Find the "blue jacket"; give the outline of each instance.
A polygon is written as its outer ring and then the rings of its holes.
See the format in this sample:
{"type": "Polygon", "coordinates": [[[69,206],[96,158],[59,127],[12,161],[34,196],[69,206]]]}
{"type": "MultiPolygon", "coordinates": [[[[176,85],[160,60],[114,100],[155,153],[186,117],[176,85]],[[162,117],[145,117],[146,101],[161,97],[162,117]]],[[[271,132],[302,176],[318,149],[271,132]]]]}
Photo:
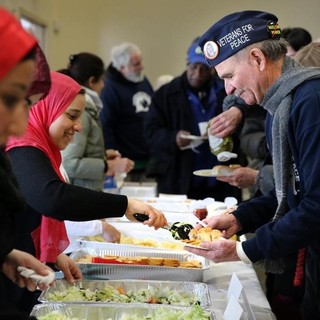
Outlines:
{"type": "Polygon", "coordinates": [[[105,80],[105,86],[101,94],[101,99],[103,103],[103,108],[100,114],[100,118],[102,125],[104,135],[105,149],[116,149],[121,153],[123,157],[127,157],[135,161],[139,160],[143,161],[149,159],[149,153],[144,136],[143,126],[145,117],[150,105],[153,92],[152,86],[146,77],[142,82],[134,83],[124,78],[120,72],[110,65],[107,70],[105,80]]]}
{"type": "MultiPolygon", "coordinates": [[[[274,222],[270,222],[276,210],[277,202],[274,192],[262,197],[256,198],[247,203],[241,205],[234,214],[243,227],[243,233],[256,231],[255,237],[243,243],[243,249],[253,263],[263,258],[273,259],[288,255],[295,252],[300,248],[307,247],[319,257],[320,253],[320,160],[320,150],[319,146],[320,136],[320,79],[307,81],[296,88],[294,93],[288,127],[288,138],[295,168],[295,180],[294,187],[288,190],[288,213],[282,218],[274,222]]],[[[272,119],[269,113],[267,117],[266,130],[267,140],[269,149],[272,145],[272,136],[271,131],[272,119]]]]}

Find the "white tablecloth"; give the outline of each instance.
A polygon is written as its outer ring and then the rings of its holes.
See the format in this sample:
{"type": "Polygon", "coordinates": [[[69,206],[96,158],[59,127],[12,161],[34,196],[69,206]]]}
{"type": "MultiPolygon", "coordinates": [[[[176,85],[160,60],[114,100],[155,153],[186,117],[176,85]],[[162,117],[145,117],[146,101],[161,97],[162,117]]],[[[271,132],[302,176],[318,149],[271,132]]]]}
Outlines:
{"type": "MultiPolygon", "coordinates": [[[[223,313],[226,306],[226,294],[228,289],[232,274],[235,273],[243,286],[246,295],[249,301],[257,320],[267,320],[276,319],[271,311],[270,306],[258,280],[256,273],[251,264],[249,265],[242,262],[227,262],[216,264],[212,263],[212,266],[209,270],[205,271],[204,280],[209,286],[210,294],[212,300],[212,304],[217,320],[223,319],[223,313]]],[[[247,319],[245,315],[244,319],[247,319]]]]}

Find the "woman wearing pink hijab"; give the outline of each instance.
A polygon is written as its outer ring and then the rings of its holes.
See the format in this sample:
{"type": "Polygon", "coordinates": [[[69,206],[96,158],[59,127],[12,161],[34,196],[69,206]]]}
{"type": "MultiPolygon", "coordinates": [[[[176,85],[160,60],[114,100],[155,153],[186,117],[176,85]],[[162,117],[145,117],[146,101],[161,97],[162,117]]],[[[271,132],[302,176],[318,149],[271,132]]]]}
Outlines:
{"type": "MultiPolygon", "coordinates": [[[[7,147],[7,151],[13,149],[16,151],[21,149],[16,147],[31,147],[36,150],[40,150],[50,162],[51,167],[60,181],[64,181],[64,177],[60,171],[61,159],[60,150],[64,149],[70,141],[73,133],[81,130],[80,116],[84,109],[85,100],[83,89],[74,81],[69,78],[53,72],[51,73],[52,85],[49,94],[46,98],[40,101],[30,110],[27,130],[25,135],[21,138],[10,138],[7,147]],[[60,128],[60,116],[65,113],[69,115],[70,121],[69,135],[60,128]]],[[[40,223],[34,230],[30,230],[34,245],[36,257],[44,262],[57,263],[57,258],[69,243],[66,233],[64,222],[46,215],[46,208],[43,208],[44,212],[40,217],[40,223]]],[[[76,277],[79,277],[79,269],[76,273],[76,277]]],[[[33,197],[37,197],[37,193],[33,197]]],[[[42,211],[40,206],[40,214],[42,211]]]]}
{"type": "MultiPolygon", "coordinates": [[[[105,193],[67,184],[60,170],[61,162],[61,151],[72,141],[74,134],[82,130],[80,118],[85,106],[85,97],[79,84],[69,77],[56,72],[51,72],[51,89],[48,95],[30,110],[28,126],[26,133],[23,137],[10,139],[7,145],[7,151],[11,160],[14,172],[27,203],[27,209],[22,213],[18,222],[17,247],[33,254],[42,261],[56,264],[58,268],[69,273],[69,279],[82,277],[69,260],[61,252],[69,245],[63,220],[82,221],[112,217],[120,217],[124,215],[130,220],[135,221],[134,213],[142,213],[150,217],[144,224],[158,228],[166,224],[166,220],[163,214],[154,208],[140,201],[129,199],[125,196],[105,193]]],[[[22,299],[26,302],[26,296],[22,299]]],[[[17,304],[21,306],[21,301],[17,304]]]]}

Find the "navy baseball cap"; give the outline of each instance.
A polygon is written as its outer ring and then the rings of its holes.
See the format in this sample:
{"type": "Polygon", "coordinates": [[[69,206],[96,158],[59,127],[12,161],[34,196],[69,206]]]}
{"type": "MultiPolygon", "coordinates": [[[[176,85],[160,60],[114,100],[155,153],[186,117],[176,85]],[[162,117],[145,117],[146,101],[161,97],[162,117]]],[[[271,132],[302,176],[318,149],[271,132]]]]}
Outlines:
{"type": "Polygon", "coordinates": [[[281,35],[281,30],[278,24],[278,18],[274,15],[270,13],[259,11],[241,11],[226,16],[211,26],[200,38],[199,43],[206,58],[208,64],[214,66],[225,60],[244,48],[254,43],[269,39],[279,39],[281,35]]]}
{"type": "Polygon", "coordinates": [[[204,55],[199,44],[199,41],[200,37],[195,38],[188,49],[187,54],[187,63],[191,63],[192,64],[197,63],[201,63],[207,66],[208,66],[208,64],[204,55]]]}

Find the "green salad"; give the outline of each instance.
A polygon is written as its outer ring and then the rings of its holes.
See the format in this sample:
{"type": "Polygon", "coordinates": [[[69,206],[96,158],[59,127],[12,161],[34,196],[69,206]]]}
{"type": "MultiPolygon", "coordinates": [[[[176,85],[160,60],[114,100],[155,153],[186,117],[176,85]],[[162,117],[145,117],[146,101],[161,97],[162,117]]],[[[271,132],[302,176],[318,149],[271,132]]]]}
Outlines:
{"type": "MultiPolygon", "coordinates": [[[[202,309],[200,306],[194,306],[190,309],[186,309],[176,310],[161,308],[153,310],[150,314],[146,316],[142,316],[137,314],[126,314],[121,316],[120,320],[210,320],[210,314],[202,309]]],[[[44,316],[37,317],[38,320],[85,320],[83,319],[75,318],[71,318],[56,311],[53,311],[44,316]]],[[[106,318],[103,320],[112,320],[112,318],[106,318]]],[[[90,320],[95,320],[94,318],[90,320]]]]}
{"type": "Polygon", "coordinates": [[[162,289],[151,287],[147,289],[141,289],[137,291],[131,290],[126,291],[122,288],[115,288],[111,286],[107,286],[100,290],[96,289],[94,290],[81,288],[74,286],[62,291],[55,291],[48,294],[48,301],[69,302],[85,302],[89,301],[94,302],[130,303],[139,303],[162,304],[188,306],[200,304],[198,298],[192,293],[171,289],[167,287],[162,289]]]}
{"type": "Polygon", "coordinates": [[[210,314],[202,309],[200,306],[194,306],[190,309],[173,310],[162,308],[160,308],[153,311],[147,316],[142,317],[137,315],[123,315],[120,320],[210,320],[210,314]]]}
{"type": "MultiPolygon", "coordinates": [[[[75,318],[71,318],[57,311],[53,311],[44,316],[37,316],[37,319],[40,320],[85,320],[83,319],[75,318]]],[[[109,319],[105,319],[108,320],[112,320],[110,317],[109,319]]]]}

